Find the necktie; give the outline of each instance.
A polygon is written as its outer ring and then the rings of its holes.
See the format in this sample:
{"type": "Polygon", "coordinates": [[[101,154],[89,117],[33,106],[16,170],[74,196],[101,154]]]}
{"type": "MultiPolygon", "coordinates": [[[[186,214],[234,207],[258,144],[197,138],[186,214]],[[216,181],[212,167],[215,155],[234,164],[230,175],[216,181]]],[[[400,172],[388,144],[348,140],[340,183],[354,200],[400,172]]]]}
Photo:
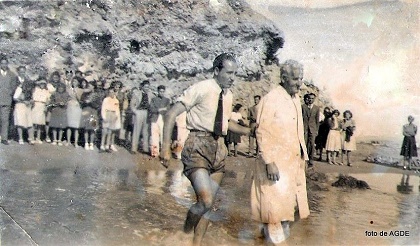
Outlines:
{"type": "Polygon", "coordinates": [[[214,130],[213,132],[215,136],[222,136],[223,115],[223,90],[222,90],[219,95],[218,105],[216,113],[214,126],[214,130]]]}

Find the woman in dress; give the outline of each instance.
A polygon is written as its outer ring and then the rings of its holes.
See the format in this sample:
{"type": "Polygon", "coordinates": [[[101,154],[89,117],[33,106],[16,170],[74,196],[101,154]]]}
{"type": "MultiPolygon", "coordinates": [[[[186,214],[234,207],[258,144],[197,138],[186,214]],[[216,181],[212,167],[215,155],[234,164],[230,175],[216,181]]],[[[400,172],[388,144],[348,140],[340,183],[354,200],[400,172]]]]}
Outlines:
{"type": "MultiPolygon", "coordinates": [[[[47,84],[47,87],[51,94],[55,93],[58,84],[59,85],[61,82],[61,76],[59,72],[60,71],[54,71],[51,75],[49,80],[47,84]]],[[[47,143],[51,143],[50,134],[50,128],[49,124],[51,116],[51,107],[47,107],[46,122],[46,127],[45,125],[46,133],[46,141],[47,143]]]]}
{"type": "Polygon", "coordinates": [[[85,141],[84,148],[87,150],[94,150],[94,144],[95,140],[96,132],[99,126],[98,111],[98,106],[95,102],[94,97],[95,99],[95,94],[93,91],[93,87],[89,84],[87,80],[81,79],[80,87],[83,91],[80,104],[81,104],[82,112],[81,123],[80,127],[84,130],[84,137],[85,141]]]}
{"type": "Polygon", "coordinates": [[[69,94],[67,93],[65,83],[60,83],[56,85],[56,91],[52,94],[49,106],[50,106],[51,110],[51,116],[49,124],[50,128],[53,128],[52,132],[53,134],[53,140],[52,144],[61,146],[63,145],[61,141],[62,139],[63,131],[67,125],[67,114],[66,110],[67,104],[70,98],[69,94]]]}
{"type": "Polygon", "coordinates": [[[102,127],[102,134],[100,150],[103,151],[118,151],[114,144],[115,133],[121,128],[120,109],[119,102],[116,96],[117,91],[111,87],[108,91],[108,96],[104,99],[101,107],[102,127]]]}
{"type": "Polygon", "coordinates": [[[403,133],[404,137],[403,142],[401,149],[400,155],[404,156],[403,164],[403,168],[406,169],[407,167],[407,162],[408,160],[409,169],[411,169],[412,159],[412,157],[416,157],[418,156],[417,152],[416,141],[415,136],[417,132],[417,127],[414,123],[413,125],[414,117],[410,115],[409,117],[408,115],[408,121],[409,123],[403,126],[403,133]]]}
{"type": "Polygon", "coordinates": [[[71,142],[72,131],[74,133],[74,146],[78,148],[79,130],[81,121],[82,111],[81,107],[79,102],[83,91],[79,86],[80,82],[77,78],[73,78],[70,85],[67,88],[67,92],[69,95],[69,100],[67,104],[67,141],[65,144],[67,147],[71,142]]]}
{"type": "Polygon", "coordinates": [[[328,134],[326,145],[326,149],[329,160],[328,164],[337,165],[342,165],[342,163],[340,163],[336,162],[336,157],[339,152],[340,152],[342,143],[341,141],[340,126],[338,117],[341,113],[337,110],[333,110],[331,118],[328,119],[328,123],[330,127],[330,130],[328,134]]]}
{"type": "MultiPolygon", "coordinates": [[[[231,154],[229,148],[230,144],[233,144],[234,148],[234,154],[232,154],[236,157],[237,156],[238,144],[241,143],[241,135],[228,130],[225,140],[227,147],[228,151],[228,155],[231,156],[231,154]]],[[[240,104],[236,104],[233,109],[233,111],[229,120],[237,123],[241,125],[244,125],[244,123],[242,115],[240,112],[241,108],[242,110],[242,105],[240,104]]]]}
{"type": "Polygon", "coordinates": [[[34,139],[32,117],[32,111],[33,101],[32,96],[34,88],[32,81],[26,80],[16,88],[15,92],[13,96],[14,101],[16,102],[14,110],[14,123],[17,128],[18,135],[19,141],[18,139],[19,144],[24,144],[23,135],[23,130],[26,130],[28,133],[28,141],[30,144],[34,144],[34,139]]]}
{"type": "Polygon", "coordinates": [[[347,110],[343,113],[344,120],[343,118],[343,120],[341,128],[342,128],[342,139],[343,143],[342,150],[342,163],[344,163],[344,155],[348,156],[347,157],[347,164],[348,166],[352,166],[351,162],[350,161],[350,153],[355,150],[356,150],[356,141],[354,136],[354,132],[356,128],[355,121],[352,119],[353,115],[351,111],[347,110]]]}
{"type": "Polygon", "coordinates": [[[44,129],[46,124],[46,114],[47,108],[46,106],[49,101],[51,94],[47,87],[47,80],[43,77],[39,77],[35,84],[35,88],[33,93],[33,97],[34,105],[32,109],[32,119],[34,127],[34,131],[36,131],[35,143],[42,144],[41,137],[41,133],[44,129]]]}

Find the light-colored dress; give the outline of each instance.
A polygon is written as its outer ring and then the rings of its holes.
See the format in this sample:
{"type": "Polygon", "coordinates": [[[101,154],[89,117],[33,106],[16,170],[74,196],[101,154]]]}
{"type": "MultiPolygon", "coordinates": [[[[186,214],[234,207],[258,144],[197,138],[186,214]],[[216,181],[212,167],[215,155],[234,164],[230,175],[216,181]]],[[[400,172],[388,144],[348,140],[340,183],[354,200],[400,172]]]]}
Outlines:
{"type": "Polygon", "coordinates": [[[67,126],[73,128],[80,128],[81,118],[82,114],[82,110],[79,101],[80,101],[81,93],[81,89],[69,86],[68,88],[67,86],[67,92],[69,95],[69,100],[67,104],[67,126]]]}
{"type": "Polygon", "coordinates": [[[261,158],[256,158],[254,176],[251,189],[251,198],[252,218],[263,223],[278,224],[282,221],[294,221],[295,207],[298,206],[300,218],[305,218],[310,214],[308,204],[306,187],[305,166],[305,160],[308,160],[304,138],[304,133],[301,106],[299,97],[292,98],[280,85],[272,90],[265,96],[261,100],[257,107],[257,122],[259,126],[256,130],[257,139],[261,153],[261,158]],[[267,163],[273,163],[278,167],[280,178],[278,182],[268,180],[267,176],[266,167],[267,163]]]}
{"type": "Polygon", "coordinates": [[[342,143],[343,141],[342,149],[348,151],[352,151],[356,150],[356,140],[354,135],[355,123],[353,119],[347,120],[346,122],[345,118],[343,121],[342,128],[343,129],[342,134],[342,143]],[[346,131],[345,131],[347,127],[349,127],[353,129],[352,134],[353,132],[352,136],[349,136],[349,141],[346,141],[346,131]]]}
{"type": "Polygon", "coordinates": [[[49,90],[47,89],[42,89],[38,87],[35,87],[33,94],[34,105],[32,109],[32,120],[33,124],[40,125],[45,125],[46,123],[46,105],[48,102],[50,98],[51,94],[49,90]]]}
{"type": "Polygon", "coordinates": [[[117,98],[106,97],[103,101],[101,109],[101,115],[103,120],[103,124],[102,125],[103,129],[118,130],[121,128],[120,109],[119,102],[117,98]]]}
{"type": "Polygon", "coordinates": [[[17,126],[24,128],[28,128],[33,126],[32,119],[31,107],[32,107],[30,100],[32,98],[25,98],[25,96],[22,89],[22,85],[19,85],[15,91],[13,98],[16,102],[14,110],[14,124],[17,126]]]}
{"type": "Polygon", "coordinates": [[[329,119],[327,119],[331,122],[330,126],[330,130],[328,134],[326,145],[326,150],[329,151],[340,151],[342,147],[342,143],[340,130],[338,120],[338,119],[333,117],[329,119]]]}

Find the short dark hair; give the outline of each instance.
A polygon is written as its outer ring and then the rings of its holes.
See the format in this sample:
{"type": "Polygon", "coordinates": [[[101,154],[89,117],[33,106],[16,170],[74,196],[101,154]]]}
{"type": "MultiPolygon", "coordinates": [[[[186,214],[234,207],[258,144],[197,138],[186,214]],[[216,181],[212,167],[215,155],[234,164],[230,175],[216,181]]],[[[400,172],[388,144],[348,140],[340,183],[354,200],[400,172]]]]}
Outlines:
{"type": "Polygon", "coordinates": [[[335,109],[334,109],[331,114],[333,115],[337,113],[338,113],[339,116],[340,114],[339,110],[335,109]]]}
{"type": "Polygon", "coordinates": [[[146,85],[150,85],[150,81],[149,80],[145,80],[140,83],[140,84],[142,87],[146,85]]]}
{"type": "Polygon", "coordinates": [[[236,63],[236,58],[235,60],[234,54],[230,53],[222,53],[215,58],[213,62],[213,69],[214,71],[217,67],[220,71],[222,69],[224,65],[224,61],[228,60],[236,63]]]}
{"type": "Polygon", "coordinates": [[[343,113],[343,117],[347,112],[350,116],[351,119],[353,116],[352,112],[349,110],[345,110],[343,113]]]}
{"type": "Polygon", "coordinates": [[[304,99],[306,99],[310,97],[311,96],[317,97],[316,96],[314,93],[308,93],[304,95],[304,99]]]}
{"type": "Polygon", "coordinates": [[[17,67],[17,70],[23,69],[22,68],[26,70],[26,66],[22,65],[21,65],[17,67]]]}
{"type": "Polygon", "coordinates": [[[156,88],[159,90],[166,90],[166,87],[164,85],[160,85],[156,88]]]}
{"type": "Polygon", "coordinates": [[[257,99],[261,99],[261,96],[260,95],[256,95],[255,97],[254,95],[254,99],[259,98],[257,99]]]}

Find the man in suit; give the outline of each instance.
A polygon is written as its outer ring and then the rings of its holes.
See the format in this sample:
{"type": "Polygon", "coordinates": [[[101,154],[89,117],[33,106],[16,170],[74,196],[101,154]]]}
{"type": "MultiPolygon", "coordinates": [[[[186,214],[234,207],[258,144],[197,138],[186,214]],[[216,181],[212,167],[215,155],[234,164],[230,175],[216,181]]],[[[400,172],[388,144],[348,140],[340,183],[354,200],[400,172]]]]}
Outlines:
{"type": "Polygon", "coordinates": [[[140,88],[133,90],[132,98],[130,104],[131,109],[134,114],[134,126],[132,138],[132,144],[130,153],[135,154],[137,153],[140,136],[141,134],[143,138],[143,143],[142,148],[144,153],[149,153],[149,132],[150,134],[148,115],[151,100],[154,96],[150,88],[150,81],[146,80],[140,83],[140,88]]]}
{"type": "Polygon", "coordinates": [[[9,115],[11,114],[12,98],[17,86],[17,78],[15,74],[11,72],[8,66],[8,60],[6,56],[1,55],[0,60],[0,108],[1,134],[1,143],[8,146],[9,115]]]}
{"type": "Polygon", "coordinates": [[[311,93],[307,93],[309,94],[304,95],[304,105],[302,105],[302,114],[303,118],[304,130],[305,144],[306,142],[308,157],[309,155],[308,167],[313,167],[313,162],[315,151],[315,137],[317,136],[319,127],[319,107],[314,104],[315,98],[315,94],[311,93]]]}

